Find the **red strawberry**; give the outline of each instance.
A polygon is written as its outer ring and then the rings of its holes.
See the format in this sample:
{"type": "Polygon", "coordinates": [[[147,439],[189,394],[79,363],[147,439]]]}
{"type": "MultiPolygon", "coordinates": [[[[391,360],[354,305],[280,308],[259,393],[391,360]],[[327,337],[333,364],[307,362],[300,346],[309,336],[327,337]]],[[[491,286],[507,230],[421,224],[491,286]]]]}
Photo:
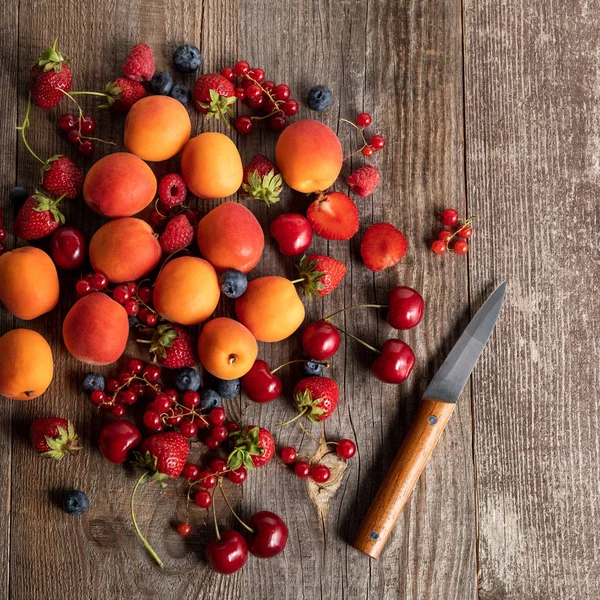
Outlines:
{"type": "Polygon", "coordinates": [[[346,179],[353,192],[362,197],[365,197],[371,194],[380,183],[380,173],[376,168],[370,165],[367,165],[354,172],[346,179]]]}
{"type": "Polygon", "coordinates": [[[163,481],[169,477],[176,478],[180,475],[186,462],[189,452],[189,446],[187,441],[180,433],[174,432],[166,432],[153,435],[143,441],[135,454],[138,461],[142,466],[154,473],[152,479],[159,481],[163,481]]]}
{"type": "Polygon", "coordinates": [[[73,162],[68,157],[61,155],[56,155],[46,161],[42,169],[43,177],[43,187],[51,194],[57,196],[63,196],[68,199],[74,199],[80,196],[83,188],[83,176],[81,172],[73,162]]]}
{"type": "Polygon", "coordinates": [[[194,240],[195,231],[193,227],[185,214],[181,214],[169,220],[166,225],[165,229],[159,238],[159,242],[164,253],[173,253],[186,247],[194,240]]]}
{"type": "Polygon", "coordinates": [[[339,400],[339,390],[335,381],[326,377],[317,376],[305,378],[298,382],[293,391],[294,402],[299,411],[299,415],[296,417],[305,416],[313,422],[322,421],[330,417],[336,408],[339,400]]]}
{"type": "Polygon", "coordinates": [[[316,294],[324,296],[330,293],[340,284],[346,273],[346,266],[341,262],[333,258],[322,255],[315,254],[302,257],[299,267],[300,276],[304,279],[303,285],[305,294],[310,297],[316,294]]]}
{"type": "Polygon", "coordinates": [[[158,326],[154,333],[152,340],[137,340],[141,343],[150,344],[149,352],[155,362],[167,368],[174,369],[179,369],[185,367],[192,367],[199,364],[197,353],[196,341],[189,331],[181,326],[167,323],[158,326]]]}
{"type": "Polygon", "coordinates": [[[407,247],[407,243],[403,234],[392,225],[388,223],[376,223],[367,229],[363,237],[360,248],[360,252],[364,263],[369,269],[376,272],[395,265],[398,261],[404,257],[407,247]]]}
{"type": "Polygon", "coordinates": [[[153,53],[150,47],[144,44],[136,44],[131,50],[123,66],[123,73],[126,78],[134,82],[150,81],[154,75],[155,69],[155,62],[153,53]]]}
{"type": "Polygon", "coordinates": [[[105,108],[109,107],[118,112],[128,112],[133,105],[139,100],[146,95],[146,91],[142,84],[125,78],[118,78],[106,85],[104,93],[107,95],[107,103],[100,108],[105,108]]]}
{"type": "Polygon", "coordinates": [[[233,448],[230,453],[228,459],[228,467],[234,470],[243,465],[247,468],[257,468],[265,465],[270,461],[274,454],[275,448],[274,441],[270,432],[264,428],[252,425],[253,426],[245,426],[240,430],[233,433],[230,437],[233,443],[233,448]]]}
{"type": "Polygon", "coordinates": [[[50,109],[57,105],[65,95],[61,92],[69,92],[72,84],[72,74],[69,65],[70,60],[56,50],[57,38],[55,38],[52,46],[44,51],[31,69],[29,79],[29,85],[32,102],[44,110],[50,109]]]}
{"type": "Polygon", "coordinates": [[[283,187],[283,181],[279,171],[271,161],[265,156],[261,154],[257,154],[251,160],[245,168],[243,174],[243,181],[242,188],[245,193],[252,198],[264,201],[269,206],[280,200],[279,195],[283,187]]]}
{"type": "Polygon", "coordinates": [[[236,100],[234,93],[234,85],[227,79],[220,74],[212,73],[202,75],[196,82],[193,91],[194,103],[199,111],[211,118],[221,119],[228,125],[228,118],[234,115],[232,107],[236,100]]]}
{"type": "Polygon", "coordinates": [[[79,445],[79,438],[71,422],[61,418],[38,418],[33,421],[30,426],[30,438],[33,446],[36,451],[43,456],[59,461],[67,454],[74,454],[82,448],[79,445]]]}
{"type": "Polygon", "coordinates": [[[59,226],[65,222],[64,217],[58,207],[61,197],[55,200],[41,194],[37,193],[29,197],[19,211],[15,220],[13,231],[15,235],[25,240],[29,240],[40,239],[49,235],[55,231],[59,226]]]}
{"type": "Polygon", "coordinates": [[[338,192],[331,192],[327,194],[321,194],[309,207],[307,211],[307,218],[316,234],[328,240],[348,240],[359,230],[359,212],[354,202],[345,194],[338,192]]]}

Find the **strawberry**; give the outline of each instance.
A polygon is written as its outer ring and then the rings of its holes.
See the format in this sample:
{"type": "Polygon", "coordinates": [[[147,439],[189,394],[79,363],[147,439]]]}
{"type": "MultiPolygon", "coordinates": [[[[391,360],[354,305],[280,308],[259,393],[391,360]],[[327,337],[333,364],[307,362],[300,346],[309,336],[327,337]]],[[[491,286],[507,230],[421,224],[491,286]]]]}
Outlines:
{"type": "Polygon", "coordinates": [[[316,294],[324,296],[330,293],[340,284],[346,273],[346,266],[341,262],[333,258],[322,255],[315,254],[302,257],[299,267],[300,276],[304,279],[303,284],[305,294],[310,297],[316,294]]]}
{"type": "Polygon", "coordinates": [[[198,110],[210,118],[222,119],[228,126],[228,119],[234,115],[232,107],[236,100],[234,93],[234,85],[222,75],[214,73],[209,73],[201,76],[195,83],[193,93],[194,102],[198,110]]]}
{"type": "Polygon", "coordinates": [[[61,155],[55,155],[46,161],[42,169],[43,177],[43,187],[51,194],[57,196],[63,196],[68,199],[74,199],[80,196],[83,188],[83,176],[81,172],[73,162],[68,157],[61,155]]]}
{"type": "Polygon", "coordinates": [[[347,182],[353,192],[361,197],[365,197],[371,194],[380,183],[380,174],[377,168],[370,165],[366,165],[354,172],[347,178],[347,182]]]}
{"type": "Polygon", "coordinates": [[[41,108],[47,110],[52,108],[58,104],[64,96],[63,92],[69,92],[72,84],[72,74],[69,65],[70,60],[56,50],[57,38],[55,38],[52,46],[44,51],[31,69],[29,77],[29,85],[32,101],[41,108]]]}
{"type": "Polygon", "coordinates": [[[199,364],[195,340],[188,330],[179,325],[166,323],[157,327],[151,340],[136,340],[141,343],[150,344],[149,352],[152,357],[153,361],[167,368],[174,369],[179,369],[185,367],[193,367],[199,364]]]}
{"type": "Polygon", "coordinates": [[[338,192],[331,192],[326,194],[320,194],[316,200],[310,205],[307,211],[307,218],[316,234],[328,240],[348,240],[359,230],[359,212],[353,200],[345,194],[338,192]]]}
{"type": "Polygon", "coordinates": [[[403,234],[392,225],[388,223],[376,223],[368,228],[363,237],[360,248],[360,252],[364,263],[370,270],[376,272],[395,265],[398,261],[404,257],[407,247],[407,243],[403,234]]]}
{"type": "Polygon", "coordinates": [[[275,450],[274,441],[270,432],[264,428],[252,425],[253,426],[245,426],[241,429],[231,434],[230,438],[233,443],[233,448],[229,454],[227,464],[230,469],[234,470],[243,465],[247,468],[257,468],[266,465],[272,458],[275,450]]]}
{"type": "Polygon", "coordinates": [[[78,436],[73,425],[70,421],[60,418],[38,418],[31,423],[29,435],[33,446],[36,451],[43,456],[60,461],[66,454],[74,454],[81,449],[78,436]]]}
{"type": "Polygon", "coordinates": [[[312,422],[322,421],[330,417],[336,408],[339,400],[339,390],[335,381],[326,377],[317,376],[305,378],[298,382],[293,391],[294,402],[299,411],[299,415],[296,417],[305,416],[312,422]]]}
{"type": "Polygon", "coordinates": [[[258,154],[253,157],[244,170],[242,188],[245,193],[252,198],[264,201],[269,206],[279,201],[279,195],[283,187],[283,181],[279,171],[271,161],[265,155],[258,154]]]}
{"type": "Polygon", "coordinates": [[[62,196],[55,200],[41,194],[37,193],[28,198],[19,211],[15,220],[13,231],[15,235],[25,240],[29,240],[40,239],[49,235],[55,231],[65,220],[58,207],[61,200],[62,196]]]}
{"type": "Polygon", "coordinates": [[[169,220],[166,225],[165,229],[158,240],[164,253],[172,253],[187,247],[193,241],[195,232],[193,227],[185,214],[181,214],[169,220]]]}
{"type": "Polygon", "coordinates": [[[186,462],[189,452],[189,446],[187,441],[180,433],[174,432],[166,432],[153,435],[143,441],[135,454],[138,463],[152,473],[151,479],[161,482],[162,485],[167,478],[177,478],[181,473],[186,462]]]}
{"type": "Polygon", "coordinates": [[[125,62],[122,70],[125,77],[130,80],[135,82],[150,81],[154,75],[155,69],[155,62],[153,53],[150,47],[144,44],[136,44],[131,50],[125,62]]]}
{"type": "Polygon", "coordinates": [[[117,78],[116,80],[107,84],[104,91],[107,98],[106,104],[100,106],[100,108],[111,108],[117,112],[128,112],[133,105],[139,100],[146,95],[146,91],[142,84],[125,78],[117,78]]]}

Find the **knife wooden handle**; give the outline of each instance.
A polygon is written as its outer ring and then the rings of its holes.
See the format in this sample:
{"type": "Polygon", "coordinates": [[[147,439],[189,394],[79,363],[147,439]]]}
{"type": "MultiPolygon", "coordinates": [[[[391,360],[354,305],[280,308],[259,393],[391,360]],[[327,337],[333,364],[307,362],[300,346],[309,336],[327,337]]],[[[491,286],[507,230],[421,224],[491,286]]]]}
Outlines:
{"type": "Polygon", "coordinates": [[[455,407],[455,404],[428,399],[423,399],[408,433],[382,483],[363,521],[353,544],[354,547],[373,558],[378,558],[386,542],[413,490],[455,407]]]}

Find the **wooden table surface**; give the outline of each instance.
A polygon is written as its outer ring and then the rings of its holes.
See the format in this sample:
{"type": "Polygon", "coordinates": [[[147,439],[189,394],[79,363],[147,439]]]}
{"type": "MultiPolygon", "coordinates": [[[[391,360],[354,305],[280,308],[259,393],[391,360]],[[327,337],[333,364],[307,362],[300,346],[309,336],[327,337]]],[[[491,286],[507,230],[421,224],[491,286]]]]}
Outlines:
{"type": "MultiPolygon", "coordinates": [[[[154,49],[159,70],[167,69],[174,47],[186,41],[202,48],[207,73],[243,58],[265,69],[269,77],[288,83],[302,104],[300,116],[318,118],[337,130],[346,150],[358,142],[351,129],[337,121],[367,109],[388,146],[371,161],[382,170],[382,184],[373,196],[359,201],[362,231],[348,243],[315,240],[313,248],[349,263],[346,282],[325,299],[309,303],[308,318],[315,319],[351,303],[383,301],[390,286],[403,283],[421,290],[428,306],[422,325],[401,335],[416,351],[414,374],[401,386],[384,385],[368,374],[369,354],[353,343],[343,343],[331,370],[343,393],[340,407],[324,428],[329,438],[355,437],[359,450],[322,520],[306,496],[305,484],[277,463],[254,473],[234,501],[244,516],[265,508],[284,516],[292,532],[284,555],[268,561],[250,560],[241,572],[226,578],[210,571],[200,552],[211,530],[205,511],[193,510],[192,521],[197,533],[184,542],[171,526],[184,507],[180,489],[146,488],[139,498],[141,526],[167,563],[164,572],[154,566],[134,536],[127,503],[135,473],[102,461],[94,442],[103,420],[77,389],[85,367],[67,355],[60,338],[60,323],[75,299],[74,279],[65,277],[60,307],[27,325],[48,337],[57,358],[56,380],[44,397],[29,403],[0,403],[0,498],[5,516],[0,522],[0,593],[14,600],[71,597],[110,600],[119,598],[430,599],[532,600],[597,598],[600,582],[598,390],[599,260],[600,105],[598,0],[541,0],[305,1],[288,3],[263,0],[98,0],[94,2],[7,0],[1,4],[0,173],[7,226],[11,228],[8,190],[15,184],[33,187],[38,167],[17,140],[15,128],[24,115],[30,61],[58,35],[61,49],[73,58],[74,89],[98,90],[117,75],[130,46],[144,41],[154,49]],[[506,278],[509,287],[503,314],[445,433],[380,561],[372,561],[348,545],[409,425],[424,387],[468,320],[495,285],[506,278]],[[29,445],[26,431],[33,417],[59,413],[73,419],[86,442],[81,456],[56,464],[38,458],[29,445]],[[392,221],[409,239],[409,254],[395,267],[374,275],[362,266],[358,252],[362,233],[373,221],[392,221]],[[469,256],[435,256],[427,246],[439,228],[438,212],[448,205],[478,217],[469,256]],[[93,506],[82,518],[68,517],[56,505],[63,490],[85,489],[93,506]],[[303,102],[309,87],[324,83],[334,91],[334,106],[324,114],[311,113],[303,102]]],[[[40,154],[66,153],[85,169],[90,166],[56,132],[56,119],[66,106],[48,112],[34,111],[29,141],[40,154]]],[[[289,376],[283,400],[263,407],[233,400],[229,410],[268,427],[291,415],[289,376]]],[[[345,327],[378,344],[392,333],[381,314],[365,311],[346,316],[345,327]]],[[[245,138],[233,135],[246,162],[257,151],[273,156],[275,134],[261,131],[245,138]]],[[[293,261],[281,258],[269,240],[263,260],[252,275],[293,274],[293,261]]],[[[264,226],[278,213],[303,209],[305,200],[288,192],[273,209],[252,205],[264,226]]],[[[297,337],[283,343],[261,346],[260,355],[274,365],[300,353],[297,337]]],[[[67,218],[89,235],[102,222],[77,201],[67,209],[67,218]]],[[[297,427],[278,432],[278,445],[293,444],[310,453],[315,446],[297,427]]],[[[122,118],[100,116],[100,136],[121,142],[122,118]]],[[[190,109],[195,131],[222,129],[190,109]]],[[[1,308],[0,333],[24,325],[1,308]]],[[[344,164],[343,177],[364,162],[356,157],[344,164]]],[[[100,146],[96,158],[111,149],[100,146]]]]}

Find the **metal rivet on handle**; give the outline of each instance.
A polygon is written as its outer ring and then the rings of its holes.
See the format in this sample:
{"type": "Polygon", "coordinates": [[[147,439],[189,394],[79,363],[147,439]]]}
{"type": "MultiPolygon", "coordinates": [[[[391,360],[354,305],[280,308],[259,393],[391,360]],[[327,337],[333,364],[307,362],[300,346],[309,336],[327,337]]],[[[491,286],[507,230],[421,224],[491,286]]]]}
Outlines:
{"type": "Polygon", "coordinates": [[[430,425],[434,425],[438,422],[438,418],[434,415],[430,415],[428,418],[428,422],[430,425]]]}
{"type": "Polygon", "coordinates": [[[374,531],[371,531],[369,536],[371,540],[375,540],[374,541],[378,540],[379,536],[378,532],[374,531]]]}

